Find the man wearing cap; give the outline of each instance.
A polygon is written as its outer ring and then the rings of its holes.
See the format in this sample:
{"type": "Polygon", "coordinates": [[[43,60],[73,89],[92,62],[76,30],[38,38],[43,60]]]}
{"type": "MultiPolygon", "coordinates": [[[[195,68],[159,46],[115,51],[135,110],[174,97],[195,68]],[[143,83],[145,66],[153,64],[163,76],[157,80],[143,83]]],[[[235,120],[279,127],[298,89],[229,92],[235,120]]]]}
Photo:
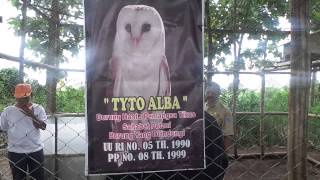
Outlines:
{"type": "Polygon", "coordinates": [[[32,89],[30,84],[18,84],[15,88],[14,96],[16,99],[16,105],[6,107],[1,115],[0,122],[0,129],[6,131],[8,135],[8,155],[10,166],[12,171],[13,179],[16,180],[26,179],[26,177],[28,170],[31,177],[38,180],[44,180],[44,174],[42,166],[44,159],[43,148],[43,144],[40,139],[40,129],[45,130],[47,118],[44,108],[40,105],[31,102],[32,93],[32,89]]]}
{"type": "Polygon", "coordinates": [[[225,150],[227,151],[232,147],[233,143],[233,137],[234,133],[233,124],[233,119],[230,110],[219,101],[219,97],[221,93],[220,87],[217,83],[213,82],[212,82],[207,85],[205,95],[205,102],[206,100],[205,107],[205,111],[207,112],[216,119],[223,132],[224,138],[224,142],[225,150]]]}

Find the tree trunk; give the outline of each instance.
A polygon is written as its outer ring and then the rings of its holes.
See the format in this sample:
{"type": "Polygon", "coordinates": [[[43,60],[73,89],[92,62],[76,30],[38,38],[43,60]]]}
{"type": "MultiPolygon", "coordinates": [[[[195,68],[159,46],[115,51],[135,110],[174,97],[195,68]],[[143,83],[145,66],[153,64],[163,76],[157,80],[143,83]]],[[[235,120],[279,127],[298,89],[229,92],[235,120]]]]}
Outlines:
{"type": "Polygon", "coordinates": [[[209,71],[213,71],[212,61],[214,53],[213,52],[212,32],[211,24],[210,9],[210,0],[206,0],[205,8],[206,10],[206,18],[208,39],[208,66],[207,81],[210,82],[212,81],[212,73],[209,71]]]}
{"type": "MultiPolygon", "coordinates": [[[[59,0],[52,0],[51,5],[51,14],[49,24],[49,44],[48,55],[45,62],[47,64],[56,67],[58,67],[59,45],[59,35],[60,37],[59,30],[60,25],[59,14],[59,0]]],[[[48,69],[47,70],[46,84],[47,88],[47,111],[51,113],[52,113],[56,112],[56,91],[57,83],[58,79],[56,77],[56,73],[58,72],[48,69]]]]}
{"type": "Polygon", "coordinates": [[[308,102],[309,98],[310,76],[310,64],[309,39],[309,1],[292,0],[291,6],[291,73],[289,97],[289,116],[288,123],[289,127],[288,132],[288,180],[307,180],[307,168],[306,166],[307,154],[306,140],[307,136],[307,124],[309,103],[308,102]]]}
{"type": "Polygon", "coordinates": [[[21,9],[22,17],[21,21],[20,34],[21,38],[20,41],[19,58],[20,59],[19,66],[19,83],[23,83],[24,81],[24,53],[25,45],[26,31],[26,27],[27,15],[26,17],[28,2],[29,4],[29,0],[23,0],[23,3],[21,9]]]}

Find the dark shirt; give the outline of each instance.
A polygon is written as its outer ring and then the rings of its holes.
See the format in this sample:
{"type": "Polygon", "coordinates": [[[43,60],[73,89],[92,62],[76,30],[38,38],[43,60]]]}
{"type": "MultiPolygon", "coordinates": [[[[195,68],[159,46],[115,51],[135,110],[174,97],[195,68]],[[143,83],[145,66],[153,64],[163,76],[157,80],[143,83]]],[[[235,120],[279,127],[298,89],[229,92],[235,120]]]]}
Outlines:
{"type": "MultiPolygon", "coordinates": [[[[176,171],[162,172],[156,173],[157,175],[149,173],[142,173],[127,175],[113,176],[109,176],[109,178],[125,180],[134,179],[150,179],[150,177],[154,177],[156,179],[169,179],[167,178],[178,180],[187,178],[192,179],[197,179],[206,180],[208,179],[223,180],[225,172],[225,170],[228,166],[228,162],[227,157],[224,150],[224,143],[223,134],[219,126],[214,117],[213,117],[205,111],[205,142],[206,164],[206,169],[202,170],[196,170],[176,171]]],[[[198,124],[193,127],[191,126],[194,130],[192,133],[192,141],[203,141],[200,139],[202,131],[201,124],[198,124]]],[[[194,148],[198,152],[200,152],[199,149],[194,148]]]]}

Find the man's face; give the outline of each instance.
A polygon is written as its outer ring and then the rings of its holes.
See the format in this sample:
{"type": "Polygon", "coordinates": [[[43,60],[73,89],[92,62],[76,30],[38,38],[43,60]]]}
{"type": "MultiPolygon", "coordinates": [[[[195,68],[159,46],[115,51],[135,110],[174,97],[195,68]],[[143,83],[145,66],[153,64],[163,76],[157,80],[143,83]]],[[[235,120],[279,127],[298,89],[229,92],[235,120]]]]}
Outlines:
{"type": "Polygon", "coordinates": [[[214,102],[214,103],[218,101],[219,96],[218,93],[217,93],[213,91],[206,91],[206,96],[205,97],[206,101],[210,102],[214,102]]]}
{"type": "Polygon", "coordinates": [[[28,104],[30,101],[30,96],[26,97],[20,98],[16,98],[16,102],[19,104],[24,105],[28,104]]]}

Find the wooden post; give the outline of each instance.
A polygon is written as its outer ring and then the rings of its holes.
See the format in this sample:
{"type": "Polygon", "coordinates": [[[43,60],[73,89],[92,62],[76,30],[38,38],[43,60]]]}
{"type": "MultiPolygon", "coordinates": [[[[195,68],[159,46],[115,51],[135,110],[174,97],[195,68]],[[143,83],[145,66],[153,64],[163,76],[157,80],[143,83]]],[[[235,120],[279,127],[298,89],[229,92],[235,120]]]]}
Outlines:
{"type": "Polygon", "coordinates": [[[239,139],[238,135],[237,120],[237,114],[236,116],[237,108],[238,91],[239,87],[239,76],[238,72],[236,72],[234,73],[233,88],[232,106],[232,114],[233,120],[234,126],[233,124],[234,136],[234,146],[233,144],[234,150],[234,155],[236,159],[238,156],[238,144],[237,144],[239,139]]]}
{"type": "Polygon", "coordinates": [[[58,140],[59,142],[58,137],[58,118],[55,114],[53,115],[55,124],[54,136],[55,140],[54,138],[54,145],[55,143],[54,148],[54,172],[55,180],[58,179],[59,175],[58,153],[58,140]]]}
{"type": "Polygon", "coordinates": [[[25,48],[26,28],[27,14],[26,16],[27,10],[27,8],[29,0],[23,0],[23,3],[21,9],[22,17],[21,21],[20,34],[21,38],[20,41],[19,58],[20,59],[19,66],[19,82],[22,83],[24,82],[24,50],[25,48]]]}
{"type": "Polygon", "coordinates": [[[309,98],[310,76],[310,66],[309,37],[309,1],[292,0],[291,7],[291,74],[289,95],[289,99],[288,140],[288,180],[307,180],[307,169],[306,165],[307,159],[307,149],[306,145],[307,131],[307,123],[309,103],[308,102],[309,98]]]}
{"type": "Polygon", "coordinates": [[[265,153],[265,135],[264,131],[265,131],[264,125],[265,111],[264,107],[265,105],[265,74],[263,71],[261,74],[261,90],[260,107],[260,144],[261,156],[260,158],[262,159],[265,153]]]}
{"type": "Polygon", "coordinates": [[[316,79],[317,81],[316,76],[317,71],[315,68],[312,72],[311,86],[310,95],[310,106],[312,107],[314,105],[315,101],[315,91],[316,79]]]}
{"type": "MultiPolygon", "coordinates": [[[[239,60],[237,54],[237,42],[236,37],[237,39],[236,33],[233,33],[234,42],[233,47],[234,45],[234,53],[233,51],[234,57],[234,64],[235,62],[234,71],[233,87],[232,108],[232,114],[234,126],[234,155],[236,159],[238,156],[238,144],[237,146],[238,140],[238,133],[236,111],[237,113],[237,101],[238,97],[239,81],[239,60]]],[[[237,18],[236,20],[237,14],[237,0],[234,0],[234,4],[233,15],[234,16],[233,23],[233,31],[235,32],[237,29],[237,18]]]]}

